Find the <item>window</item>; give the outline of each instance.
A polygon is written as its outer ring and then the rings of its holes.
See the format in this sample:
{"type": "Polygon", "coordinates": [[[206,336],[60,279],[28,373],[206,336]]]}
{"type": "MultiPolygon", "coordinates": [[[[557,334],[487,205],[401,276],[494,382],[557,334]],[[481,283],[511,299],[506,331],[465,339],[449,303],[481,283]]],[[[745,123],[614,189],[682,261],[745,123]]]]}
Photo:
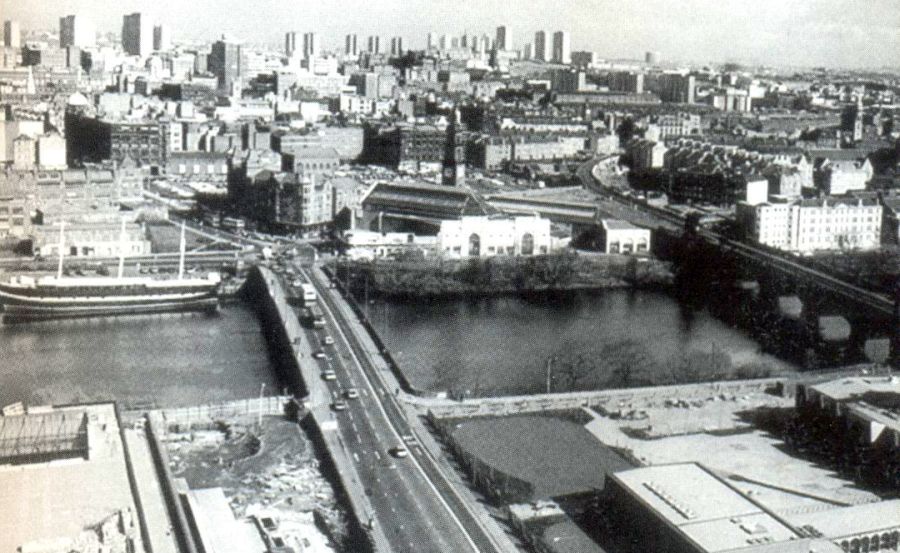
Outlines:
{"type": "Polygon", "coordinates": [[[534,236],[530,233],[526,233],[522,235],[521,250],[521,255],[533,255],[534,251],[534,236]]]}
{"type": "Polygon", "coordinates": [[[474,233],[469,236],[469,255],[474,256],[479,256],[481,251],[480,235],[474,233]]]}

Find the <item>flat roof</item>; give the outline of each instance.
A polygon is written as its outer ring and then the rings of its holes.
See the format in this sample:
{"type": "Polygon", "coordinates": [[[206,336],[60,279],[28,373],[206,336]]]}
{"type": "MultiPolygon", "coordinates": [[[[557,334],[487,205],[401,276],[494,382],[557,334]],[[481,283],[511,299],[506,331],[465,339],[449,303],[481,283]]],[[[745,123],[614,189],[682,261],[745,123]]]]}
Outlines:
{"type": "Polygon", "coordinates": [[[815,529],[823,536],[829,539],[836,539],[866,533],[900,530],[900,499],[831,509],[825,511],[819,511],[806,513],[788,514],[784,516],[789,522],[797,527],[810,527],[815,529]]]}
{"type": "Polygon", "coordinates": [[[190,509],[190,513],[202,543],[203,549],[206,553],[262,553],[267,550],[261,539],[254,540],[247,532],[247,526],[236,521],[230,506],[222,488],[190,489],[186,494],[190,509]]]}
{"type": "Polygon", "coordinates": [[[819,393],[838,401],[844,401],[854,399],[871,392],[885,394],[900,394],[900,377],[859,376],[838,379],[813,385],[808,387],[819,393]]]}
{"type": "Polygon", "coordinates": [[[701,465],[696,463],[675,464],[644,467],[616,473],[611,477],[647,506],[652,513],[680,531],[688,539],[709,552],[723,551],[761,544],[790,540],[798,537],[794,531],[701,465]]]}
{"type": "MultiPolygon", "coordinates": [[[[113,403],[55,407],[50,414],[67,416],[77,420],[82,414],[87,417],[89,447],[89,459],[70,459],[21,465],[0,465],[0,503],[3,507],[3,514],[0,518],[0,552],[11,552],[28,543],[51,540],[69,540],[120,511],[129,511],[136,516],[123,450],[123,445],[113,403]]],[[[35,415],[18,415],[10,418],[30,417],[35,415]]]]}

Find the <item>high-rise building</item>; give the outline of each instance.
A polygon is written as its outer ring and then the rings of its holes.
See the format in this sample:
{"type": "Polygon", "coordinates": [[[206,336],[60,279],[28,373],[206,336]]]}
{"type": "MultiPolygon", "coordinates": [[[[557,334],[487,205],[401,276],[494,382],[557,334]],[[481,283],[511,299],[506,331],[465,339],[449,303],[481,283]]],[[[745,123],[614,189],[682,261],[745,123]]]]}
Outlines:
{"type": "Polygon", "coordinates": [[[510,29],[506,26],[500,26],[496,28],[495,50],[512,50],[512,34],[510,29]]]}
{"type": "Polygon", "coordinates": [[[523,49],[523,56],[522,56],[524,60],[531,60],[533,57],[533,47],[531,43],[526,43],[523,49]]]}
{"type": "Polygon", "coordinates": [[[478,48],[478,53],[485,53],[491,50],[491,38],[487,35],[482,35],[478,48]]]}
{"type": "Polygon", "coordinates": [[[358,40],[356,34],[348,34],[345,38],[345,55],[350,56],[355,56],[359,54],[358,45],[358,40]]]}
{"type": "Polygon", "coordinates": [[[685,75],[673,73],[663,73],[657,77],[657,92],[660,98],[664,102],[687,103],[694,103],[696,86],[696,78],[692,75],[685,75]]]}
{"type": "Polygon", "coordinates": [[[229,94],[234,90],[235,84],[239,83],[242,73],[242,50],[241,45],[228,39],[224,36],[213,44],[208,60],[208,65],[209,71],[218,77],[218,90],[229,94]]]}
{"type": "Polygon", "coordinates": [[[297,50],[297,32],[293,31],[285,32],[285,55],[288,57],[292,57],[297,50]]]}
{"type": "Polygon", "coordinates": [[[566,31],[559,31],[553,34],[553,63],[566,64],[571,63],[571,40],[570,33],[566,31]]]}
{"type": "Polygon", "coordinates": [[[647,51],[645,54],[645,63],[649,65],[658,65],[660,60],[660,56],[659,52],[655,51],[647,51]]]}
{"type": "Polygon", "coordinates": [[[391,56],[402,56],[404,53],[402,39],[402,37],[393,37],[391,40],[391,56]]]}
{"type": "Polygon", "coordinates": [[[444,34],[440,37],[439,44],[439,49],[443,51],[449,49],[451,43],[449,35],[444,34]]]}
{"type": "Polygon", "coordinates": [[[436,46],[436,37],[434,33],[433,32],[429,32],[428,34],[427,32],[427,37],[426,50],[433,50],[436,46]]]}
{"type": "Polygon", "coordinates": [[[123,17],[122,40],[123,48],[127,54],[144,57],[151,53],[153,45],[153,28],[149,19],[138,12],[123,17]]]}
{"type": "Polygon", "coordinates": [[[4,22],[4,46],[8,47],[17,48],[21,47],[22,44],[21,39],[21,31],[18,21],[8,20],[4,22]]]}
{"type": "Polygon", "coordinates": [[[95,29],[92,23],[82,16],[70,15],[60,18],[60,48],[66,48],[72,46],[81,48],[94,46],[96,37],[95,29]]]}
{"type": "Polygon", "coordinates": [[[319,57],[322,53],[320,34],[313,32],[304,33],[303,38],[303,55],[304,59],[319,57]]]}
{"type": "Polygon", "coordinates": [[[376,54],[380,53],[381,49],[380,48],[380,37],[376,35],[368,36],[368,41],[367,48],[369,53],[376,54]]]}
{"type": "Polygon", "coordinates": [[[544,61],[548,61],[548,53],[546,35],[546,31],[539,31],[535,33],[533,54],[534,60],[544,61]]]}
{"type": "Polygon", "coordinates": [[[171,49],[171,37],[169,28],[162,24],[160,24],[153,27],[153,49],[156,51],[165,51],[171,49]]]}

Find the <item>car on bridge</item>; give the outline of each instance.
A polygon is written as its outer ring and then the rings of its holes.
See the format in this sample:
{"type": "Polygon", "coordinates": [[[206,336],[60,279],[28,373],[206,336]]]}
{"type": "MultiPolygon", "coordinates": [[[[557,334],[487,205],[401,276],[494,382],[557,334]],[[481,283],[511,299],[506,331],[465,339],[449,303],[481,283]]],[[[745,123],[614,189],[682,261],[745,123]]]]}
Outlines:
{"type": "Polygon", "coordinates": [[[327,356],[324,351],[320,350],[317,351],[313,353],[313,357],[316,359],[323,359],[321,360],[327,359],[327,356]]]}
{"type": "Polygon", "coordinates": [[[355,399],[359,398],[359,391],[355,388],[349,388],[345,391],[344,396],[348,399],[355,399]]]}
{"type": "Polygon", "coordinates": [[[406,458],[409,454],[408,450],[403,446],[395,446],[389,450],[390,455],[397,458],[406,458]]]}
{"type": "Polygon", "coordinates": [[[348,405],[345,401],[341,400],[335,400],[332,404],[332,409],[336,411],[342,411],[347,409],[348,405]]]}
{"type": "Polygon", "coordinates": [[[337,378],[336,373],[332,370],[326,370],[321,373],[322,378],[327,381],[335,381],[337,378]]]}

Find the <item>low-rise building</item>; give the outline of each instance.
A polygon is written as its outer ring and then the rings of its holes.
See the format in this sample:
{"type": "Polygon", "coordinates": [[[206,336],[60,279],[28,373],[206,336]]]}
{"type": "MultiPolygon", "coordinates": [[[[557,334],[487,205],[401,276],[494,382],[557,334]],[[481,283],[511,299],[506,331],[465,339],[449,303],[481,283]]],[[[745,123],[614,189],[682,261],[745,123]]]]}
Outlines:
{"type": "Polygon", "coordinates": [[[509,255],[522,256],[548,254],[551,250],[550,220],[538,217],[479,216],[481,217],[463,217],[457,220],[446,220],[441,222],[437,243],[438,253],[446,257],[487,257],[499,255],[509,255]]]}
{"type": "Polygon", "coordinates": [[[820,190],[827,195],[841,195],[851,191],[865,190],[868,183],[872,178],[874,172],[871,162],[867,159],[861,162],[857,161],[832,161],[827,159],[818,165],[816,172],[820,190]]]}
{"type": "Polygon", "coordinates": [[[601,244],[603,253],[612,254],[650,254],[651,231],[634,225],[626,221],[611,219],[602,219],[599,226],[600,236],[599,244],[601,244]]]}
{"type": "MultiPolygon", "coordinates": [[[[151,242],[147,239],[145,230],[141,224],[135,223],[126,224],[125,239],[122,239],[121,223],[90,222],[68,224],[64,225],[64,254],[68,257],[114,257],[120,255],[123,250],[127,256],[147,255],[151,253],[151,242]]],[[[33,226],[34,236],[33,251],[45,257],[59,256],[59,228],[55,225],[33,226]]]]}
{"type": "Polygon", "coordinates": [[[898,500],[848,506],[838,506],[785,513],[774,511],[758,499],[752,498],[711,470],[698,463],[680,463],[636,468],[615,473],[608,477],[604,490],[611,515],[621,536],[637,540],[649,551],[664,551],[672,553],[720,553],[729,552],[752,553],[860,553],[864,551],[897,550],[900,534],[900,519],[897,515],[900,504],[898,500]]]}
{"type": "Polygon", "coordinates": [[[166,174],[175,177],[198,179],[203,179],[213,181],[225,181],[228,173],[228,154],[221,152],[172,152],[167,157],[165,167],[166,174]]]}
{"type": "Polygon", "coordinates": [[[318,148],[308,147],[306,148],[297,148],[283,154],[283,170],[291,171],[303,176],[321,175],[335,171],[340,165],[340,157],[338,152],[333,148],[318,148]]]}
{"type": "Polygon", "coordinates": [[[396,232],[379,232],[355,229],[343,233],[342,240],[346,248],[346,255],[352,259],[369,259],[392,258],[413,252],[419,252],[425,256],[434,252],[437,240],[436,236],[418,236],[412,233],[396,232]]]}

